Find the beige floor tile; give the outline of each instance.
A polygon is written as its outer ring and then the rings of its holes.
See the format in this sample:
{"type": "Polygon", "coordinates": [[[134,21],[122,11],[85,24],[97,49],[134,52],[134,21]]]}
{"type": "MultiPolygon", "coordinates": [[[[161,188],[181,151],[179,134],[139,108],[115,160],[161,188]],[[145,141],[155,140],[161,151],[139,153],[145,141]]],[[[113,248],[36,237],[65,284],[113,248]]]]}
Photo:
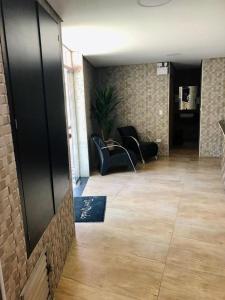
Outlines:
{"type": "Polygon", "coordinates": [[[102,288],[108,292],[128,297],[132,297],[136,299],[153,299],[158,293],[162,271],[164,267],[163,263],[135,256],[125,255],[114,255],[110,251],[110,249],[103,249],[100,247],[94,249],[90,249],[82,247],[75,247],[74,244],[67,259],[63,274],[63,278],[68,278],[76,281],[82,284],[86,284],[94,288],[102,288]]]}
{"type": "Polygon", "coordinates": [[[177,216],[179,221],[180,220],[188,220],[194,224],[204,225],[205,224],[212,225],[216,224],[220,225],[225,228],[225,203],[221,203],[221,204],[217,201],[213,203],[209,201],[203,201],[200,199],[196,199],[194,203],[194,201],[190,201],[184,202],[182,201],[179,207],[179,211],[177,216]]]}
{"type": "Polygon", "coordinates": [[[224,287],[225,283],[225,277],[210,274],[202,272],[192,271],[185,268],[175,266],[171,264],[168,264],[163,277],[159,296],[159,300],[225,300],[225,291],[224,287]]]}
{"type": "Polygon", "coordinates": [[[225,300],[225,191],[220,179],[220,165],[218,159],[198,159],[196,155],[180,153],[169,158],[164,157],[143,165],[138,164],[138,172],[122,172],[101,176],[97,172],[89,180],[83,195],[107,195],[107,205],[104,223],[76,223],[76,243],[74,243],[67,260],[59,286],[56,291],[56,300],[87,300],[125,300],[129,299],[148,300],[225,300]]]}
{"type": "Polygon", "coordinates": [[[210,183],[210,184],[206,182],[200,182],[190,183],[189,185],[188,181],[185,185],[184,190],[185,190],[189,191],[190,190],[198,192],[201,191],[203,192],[216,193],[220,194],[224,192],[224,188],[223,188],[222,184],[216,184],[210,183]]]}
{"type": "MultiPolygon", "coordinates": [[[[182,199],[182,205],[188,204],[188,206],[191,205],[196,205],[196,206],[200,205],[208,206],[216,208],[220,205],[224,208],[225,202],[225,192],[221,193],[217,193],[200,191],[194,191],[190,190],[188,191],[184,191],[182,194],[181,201],[182,199]]],[[[180,209],[182,207],[181,205],[180,209]]]]}
{"type": "Polygon", "coordinates": [[[141,210],[134,211],[115,209],[111,209],[107,211],[105,218],[105,226],[108,226],[111,231],[117,232],[117,230],[122,230],[127,233],[130,239],[133,240],[133,234],[139,235],[143,237],[143,239],[148,238],[153,241],[165,243],[170,243],[171,238],[173,231],[175,219],[175,214],[171,215],[171,213],[167,211],[161,211],[160,213],[153,210],[147,210],[141,213],[141,210]],[[140,214],[142,215],[140,219],[140,214]]]}
{"type": "Polygon", "coordinates": [[[138,228],[132,229],[117,228],[116,231],[114,226],[107,226],[103,229],[94,225],[90,226],[82,226],[77,228],[76,233],[77,245],[88,248],[93,247],[97,247],[102,249],[106,249],[111,251],[112,255],[124,255],[128,254],[136,256],[165,262],[169,247],[169,243],[171,238],[172,232],[166,239],[165,235],[161,235],[157,236],[157,232],[145,231],[138,228]]]}
{"type": "Polygon", "coordinates": [[[95,196],[102,195],[113,196],[117,195],[119,191],[123,188],[123,184],[121,183],[113,183],[109,181],[110,182],[101,182],[101,178],[100,176],[98,180],[90,180],[90,183],[88,180],[88,183],[84,190],[83,195],[89,196],[95,196]]]}
{"type": "MultiPolygon", "coordinates": [[[[145,206],[151,207],[155,207],[161,205],[161,208],[173,207],[177,208],[178,204],[181,199],[181,193],[178,195],[169,192],[165,194],[160,193],[159,191],[143,192],[139,192],[137,191],[136,193],[124,191],[123,190],[117,194],[118,195],[113,198],[109,198],[107,205],[107,207],[112,207],[114,208],[130,210],[143,209],[145,208],[145,206]]],[[[149,189],[145,186],[145,190],[149,189]]]]}
{"type": "MultiPolygon", "coordinates": [[[[103,288],[94,288],[87,285],[84,285],[76,281],[66,278],[63,277],[60,283],[60,285],[58,289],[55,294],[55,300],[91,300],[89,299],[96,300],[131,300],[136,298],[134,298],[129,296],[129,297],[124,296],[105,291],[104,290],[103,288]]],[[[156,300],[156,298],[152,298],[152,300],[156,300]]]]}
{"type": "Polygon", "coordinates": [[[220,224],[208,224],[206,220],[204,223],[200,219],[200,221],[196,219],[194,221],[193,219],[189,220],[190,219],[183,220],[178,218],[176,222],[174,234],[177,237],[182,237],[190,239],[193,239],[201,241],[210,243],[215,244],[225,245],[225,229],[223,226],[222,228],[220,224]]]}
{"type": "Polygon", "coordinates": [[[167,259],[167,263],[169,264],[171,263],[179,267],[195,271],[200,271],[209,273],[217,275],[225,276],[225,246],[215,245],[207,243],[189,239],[179,238],[174,238],[172,242],[170,247],[169,252],[167,259]]]}

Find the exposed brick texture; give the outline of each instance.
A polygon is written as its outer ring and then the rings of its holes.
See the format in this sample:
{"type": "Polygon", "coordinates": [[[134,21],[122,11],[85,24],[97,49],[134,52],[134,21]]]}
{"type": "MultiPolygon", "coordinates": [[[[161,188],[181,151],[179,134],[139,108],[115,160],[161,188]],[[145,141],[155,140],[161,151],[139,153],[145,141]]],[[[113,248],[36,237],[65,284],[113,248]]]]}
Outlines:
{"type": "Polygon", "coordinates": [[[122,102],[117,106],[116,122],[115,120],[116,126],[134,125],[138,131],[142,139],[147,140],[150,135],[152,140],[161,139],[160,148],[160,153],[163,155],[168,155],[169,151],[169,114],[168,110],[169,106],[169,75],[157,76],[157,68],[156,64],[141,64],[139,65],[133,65],[101,68],[97,69],[99,85],[110,85],[115,87],[122,99],[122,102]],[[159,110],[162,110],[163,115],[159,115],[159,110]]]}
{"type": "Polygon", "coordinates": [[[211,157],[216,157],[221,156],[222,152],[222,141],[223,137],[218,123],[221,119],[225,119],[225,58],[217,58],[213,59],[209,59],[203,60],[202,69],[202,84],[201,107],[200,137],[200,156],[211,157]]]}
{"type": "Polygon", "coordinates": [[[74,237],[73,209],[71,191],[68,192],[58,212],[54,217],[48,227],[43,236],[37,245],[29,259],[27,257],[21,207],[21,202],[18,187],[17,175],[11,129],[9,112],[2,61],[2,55],[0,51],[0,259],[3,271],[4,282],[6,290],[7,299],[18,299],[21,291],[34,266],[42,251],[46,248],[49,261],[53,267],[53,271],[50,275],[50,279],[51,291],[55,288],[58,282],[71,242],[74,237]]]}

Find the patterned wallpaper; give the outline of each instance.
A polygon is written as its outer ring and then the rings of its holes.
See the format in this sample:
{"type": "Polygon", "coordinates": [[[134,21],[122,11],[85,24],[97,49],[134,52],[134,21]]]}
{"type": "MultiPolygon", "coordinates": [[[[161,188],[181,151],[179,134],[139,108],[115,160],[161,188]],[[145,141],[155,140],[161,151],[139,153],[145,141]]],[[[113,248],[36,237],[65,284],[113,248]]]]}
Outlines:
{"type": "Polygon", "coordinates": [[[221,156],[222,152],[222,135],[218,123],[221,119],[225,119],[225,58],[216,58],[214,59],[209,59],[203,60],[202,69],[202,84],[201,107],[200,136],[200,156],[205,157],[216,157],[221,156]]]}
{"type": "Polygon", "coordinates": [[[75,235],[74,231],[73,208],[71,190],[66,195],[59,210],[50,223],[41,239],[29,258],[27,256],[22,216],[20,194],[19,194],[17,174],[11,128],[6,87],[2,60],[1,45],[0,43],[0,259],[2,267],[7,299],[15,300],[19,299],[19,296],[26,281],[34,267],[40,255],[45,248],[47,251],[48,259],[54,269],[49,275],[51,291],[56,287],[59,280],[70,245],[75,235]]]}
{"type": "Polygon", "coordinates": [[[133,65],[113,67],[99,68],[97,69],[98,83],[100,85],[110,85],[115,86],[119,94],[123,99],[117,108],[116,121],[116,126],[122,126],[131,125],[135,126],[141,138],[146,141],[149,135],[152,140],[161,139],[160,148],[160,154],[164,155],[168,155],[169,151],[169,114],[168,110],[169,96],[169,75],[165,75],[157,76],[156,71],[156,64],[141,64],[139,65],[133,65]],[[162,115],[158,114],[161,109],[162,115]]]}

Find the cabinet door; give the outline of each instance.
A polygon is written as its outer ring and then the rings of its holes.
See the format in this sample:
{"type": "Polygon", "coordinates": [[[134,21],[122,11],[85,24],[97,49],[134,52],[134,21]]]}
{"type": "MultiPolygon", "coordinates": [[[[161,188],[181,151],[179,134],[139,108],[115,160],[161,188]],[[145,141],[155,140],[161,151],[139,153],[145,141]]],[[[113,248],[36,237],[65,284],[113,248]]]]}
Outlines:
{"type": "Polygon", "coordinates": [[[51,173],[50,169],[48,139],[46,115],[43,86],[39,36],[36,9],[36,3],[32,0],[2,0],[2,9],[7,53],[8,57],[8,67],[9,81],[8,85],[10,92],[12,103],[11,111],[13,110],[12,118],[15,117],[17,125],[15,136],[17,146],[16,157],[18,163],[17,168],[21,178],[21,188],[23,195],[25,213],[24,213],[27,225],[27,229],[29,250],[31,251],[39,240],[54,214],[52,191],[51,173]]]}
{"type": "Polygon", "coordinates": [[[44,83],[46,104],[48,120],[48,126],[50,143],[51,161],[53,180],[53,185],[55,209],[59,207],[60,203],[64,197],[69,185],[69,173],[68,156],[67,139],[66,124],[64,100],[63,77],[62,71],[61,50],[59,24],[38,4],[39,27],[41,46],[42,59],[44,83]]]}

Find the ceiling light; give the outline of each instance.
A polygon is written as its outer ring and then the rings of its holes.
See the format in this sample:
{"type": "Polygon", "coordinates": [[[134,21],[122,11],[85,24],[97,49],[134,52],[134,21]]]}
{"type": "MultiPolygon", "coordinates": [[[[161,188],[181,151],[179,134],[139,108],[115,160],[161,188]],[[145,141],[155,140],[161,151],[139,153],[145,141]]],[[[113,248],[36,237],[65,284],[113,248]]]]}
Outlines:
{"type": "Polygon", "coordinates": [[[171,53],[166,55],[167,57],[171,57],[180,56],[182,54],[180,53],[171,53]]]}
{"type": "Polygon", "coordinates": [[[138,4],[141,6],[146,7],[156,7],[165,5],[172,1],[173,0],[138,0],[138,4]]]}

